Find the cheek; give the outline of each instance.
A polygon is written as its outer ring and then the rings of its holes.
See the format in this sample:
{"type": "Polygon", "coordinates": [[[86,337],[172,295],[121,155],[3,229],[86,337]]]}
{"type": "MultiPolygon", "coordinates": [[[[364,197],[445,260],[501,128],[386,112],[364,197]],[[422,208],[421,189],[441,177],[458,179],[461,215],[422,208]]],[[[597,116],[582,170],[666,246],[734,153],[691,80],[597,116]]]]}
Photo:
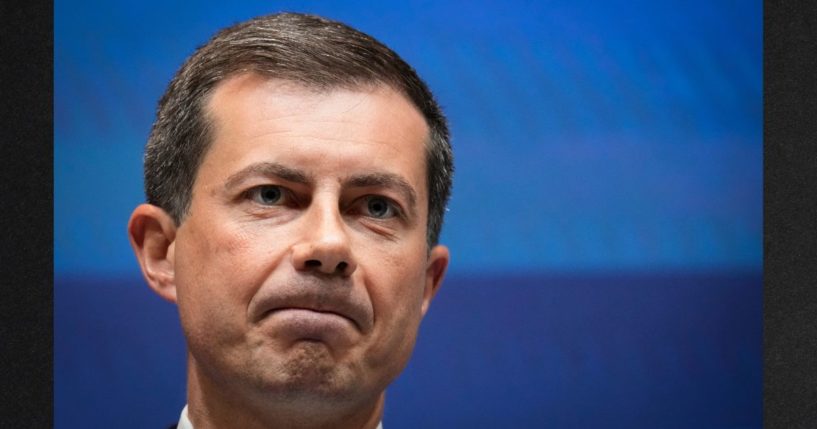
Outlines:
{"type": "Polygon", "coordinates": [[[192,335],[205,337],[211,335],[218,337],[219,333],[225,333],[240,327],[246,317],[247,304],[260,283],[257,278],[263,272],[257,268],[256,250],[250,245],[253,241],[249,235],[242,231],[229,230],[223,222],[220,226],[214,224],[206,225],[192,222],[185,225],[186,229],[177,236],[175,268],[175,274],[179,312],[186,331],[192,335]]]}
{"type": "MultiPolygon", "coordinates": [[[[259,276],[263,276],[265,270],[276,263],[281,258],[275,247],[276,240],[269,236],[268,231],[262,228],[251,228],[223,217],[214,216],[205,218],[191,219],[184,225],[177,237],[176,257],[178,286],[182,288],[193,286],[197,289],[206,288],[236,283],[241,286],[247,282],[256,284],[259,276]]],[[[247,291],[243,287],[225,287],[224,290],[207,290],[217,295],[230,294],[240,294],[247,291]]],[[[210,210],[211,213],[217,214],[218,210],[210,210]]]]}
{"type": "Polygon", "coordinates": [[[409,253],[404,250],[414,248],[403,244],[397,244],[395,248],[399,251],[389,252],[393,249],[375,249],[376,253],[365,258],[372,263],[366,265],[366,275],[370,281],[369,292],[377,315],[387,318],[391,315],[405,314],[409,315],[419,313],[423,295],[425,273],[425,255],[418,252],[409,253]]]}
{"type": "Polygon", "coordinates": [[[382,366],[391,367],[398,372],[404,367],[412,351],[421,317],[421,308],[424,285],[424,256],[402,256],[394,258],[384,258],[374,270],[381,275],[372,279],[369,292],[374,307],[376,332],[373,338],[372,351],[367,358],[371,366],[377,367],[382,366]]]}

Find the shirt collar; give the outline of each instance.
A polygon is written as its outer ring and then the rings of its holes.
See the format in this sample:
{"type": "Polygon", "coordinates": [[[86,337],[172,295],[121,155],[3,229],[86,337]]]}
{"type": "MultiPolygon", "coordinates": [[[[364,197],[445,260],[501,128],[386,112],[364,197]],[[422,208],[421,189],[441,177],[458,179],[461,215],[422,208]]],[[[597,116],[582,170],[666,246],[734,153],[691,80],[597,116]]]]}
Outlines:
{"type": "Polygon", "coordinates": [[[189,406],[185,405],[181,413],[177,427],[177,429],[194,429],[188,417],[188,407],[189,406]]]}
{"type": "MultiPolygon", "coordinates": [[[[185,405],[181,413],[177,427],[177,429],[194,429],[189,419],[188,414],[188,407],[189,406],[185,405]]],[[[376,429],[383,429],[382,420],[378,425],[376,429]]]]}

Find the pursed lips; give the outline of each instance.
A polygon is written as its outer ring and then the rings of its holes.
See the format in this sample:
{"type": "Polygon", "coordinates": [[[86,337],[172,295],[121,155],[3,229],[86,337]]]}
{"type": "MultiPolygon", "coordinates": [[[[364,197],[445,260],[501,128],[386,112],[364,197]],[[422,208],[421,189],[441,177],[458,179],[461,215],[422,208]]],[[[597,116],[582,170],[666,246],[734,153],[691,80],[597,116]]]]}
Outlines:
{"type": "Polygon", "coordinates": [[[343,285],[329,285],[311,281],[283,283],[287,286],[270,287],[261,290],[251,303],[252,319],[258,323],[270,316],[289,310],[301,310],[321,314],[338,316],[350,322],[358,331],[365,333],[372,328],[373,317],[365,295],[355,294],[351,287],[343,285]]]}
{"type": "Polygon", "coordinates": [[[354,325],[357,329],[362,331],[360,324],[352,318],[344,314],[340,313],[336,311],[331,311],[314,308],[299,306],[283,306],[281,307],[273,308],[267,311],[263,314],[262,319],[263,319],[272,314],[290,310],[295,311],[306,311],[321,314],[335,316],[343,318],[347,320],[354,325]]]}

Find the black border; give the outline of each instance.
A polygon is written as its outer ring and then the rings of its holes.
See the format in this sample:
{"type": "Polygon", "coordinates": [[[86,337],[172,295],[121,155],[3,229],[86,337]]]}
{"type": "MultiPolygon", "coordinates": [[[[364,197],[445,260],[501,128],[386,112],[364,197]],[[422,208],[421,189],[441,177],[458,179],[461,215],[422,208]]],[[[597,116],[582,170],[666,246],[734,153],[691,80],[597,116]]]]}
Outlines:
{"type": "MultiPolygon", "coordinates": [[[[764,3],[764,172],[765,176],[764,239],[764,347],[764,428],[813,427],[817,419],[817,249],[817,118],[817,4],[808,0],[788,1],[777,0],[764,3]]],[[[0,2],[0,82],[3,88],[0,115],[0,193],[5,205],[0,212],[0,313],[2,317],[0,324],[0,427],[53,427],[53,287],[53,4],[45,0],[22,2],[0,2]]]]}
{"type": "Polygon", "coordinates": [[[23,2],[0,1],[0,125],[0,195],[3,203],[0,216],[0,318],[0,427],[52,427],[53,423],[53,189],[53,9],[52,2],[45,0],[23,2]]]}
{"type": "Polygon", "coordinates": [[[817,3],[809,0],[787,1],[765,1],[764,11],[764,257],[764,428],[817,428],[817,292],[817,3]]]}

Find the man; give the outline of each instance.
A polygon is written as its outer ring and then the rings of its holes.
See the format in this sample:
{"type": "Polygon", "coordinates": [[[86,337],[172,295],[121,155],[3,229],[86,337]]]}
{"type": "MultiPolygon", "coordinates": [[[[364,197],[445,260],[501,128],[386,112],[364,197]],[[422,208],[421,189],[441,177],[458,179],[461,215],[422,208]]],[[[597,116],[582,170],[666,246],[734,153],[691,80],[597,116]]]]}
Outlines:
{"type": "Polygon", "coordinates": [[[437,244],[453,170],[446,120],[431,93],[412,68],[384,45],[345,25],[310,15],[278,14],[254,19],[223,30],[186,60],[162,97],[144,157],[147,203],[136,207],[128,225],[130,239],[148,285],[161,297],[177,304],[188,351],[188,403],[181,416],[178,428],[381,428],[385,389],[407,364],[420,322],[443,279],[449,260],[448,249],[437,244]]]}

